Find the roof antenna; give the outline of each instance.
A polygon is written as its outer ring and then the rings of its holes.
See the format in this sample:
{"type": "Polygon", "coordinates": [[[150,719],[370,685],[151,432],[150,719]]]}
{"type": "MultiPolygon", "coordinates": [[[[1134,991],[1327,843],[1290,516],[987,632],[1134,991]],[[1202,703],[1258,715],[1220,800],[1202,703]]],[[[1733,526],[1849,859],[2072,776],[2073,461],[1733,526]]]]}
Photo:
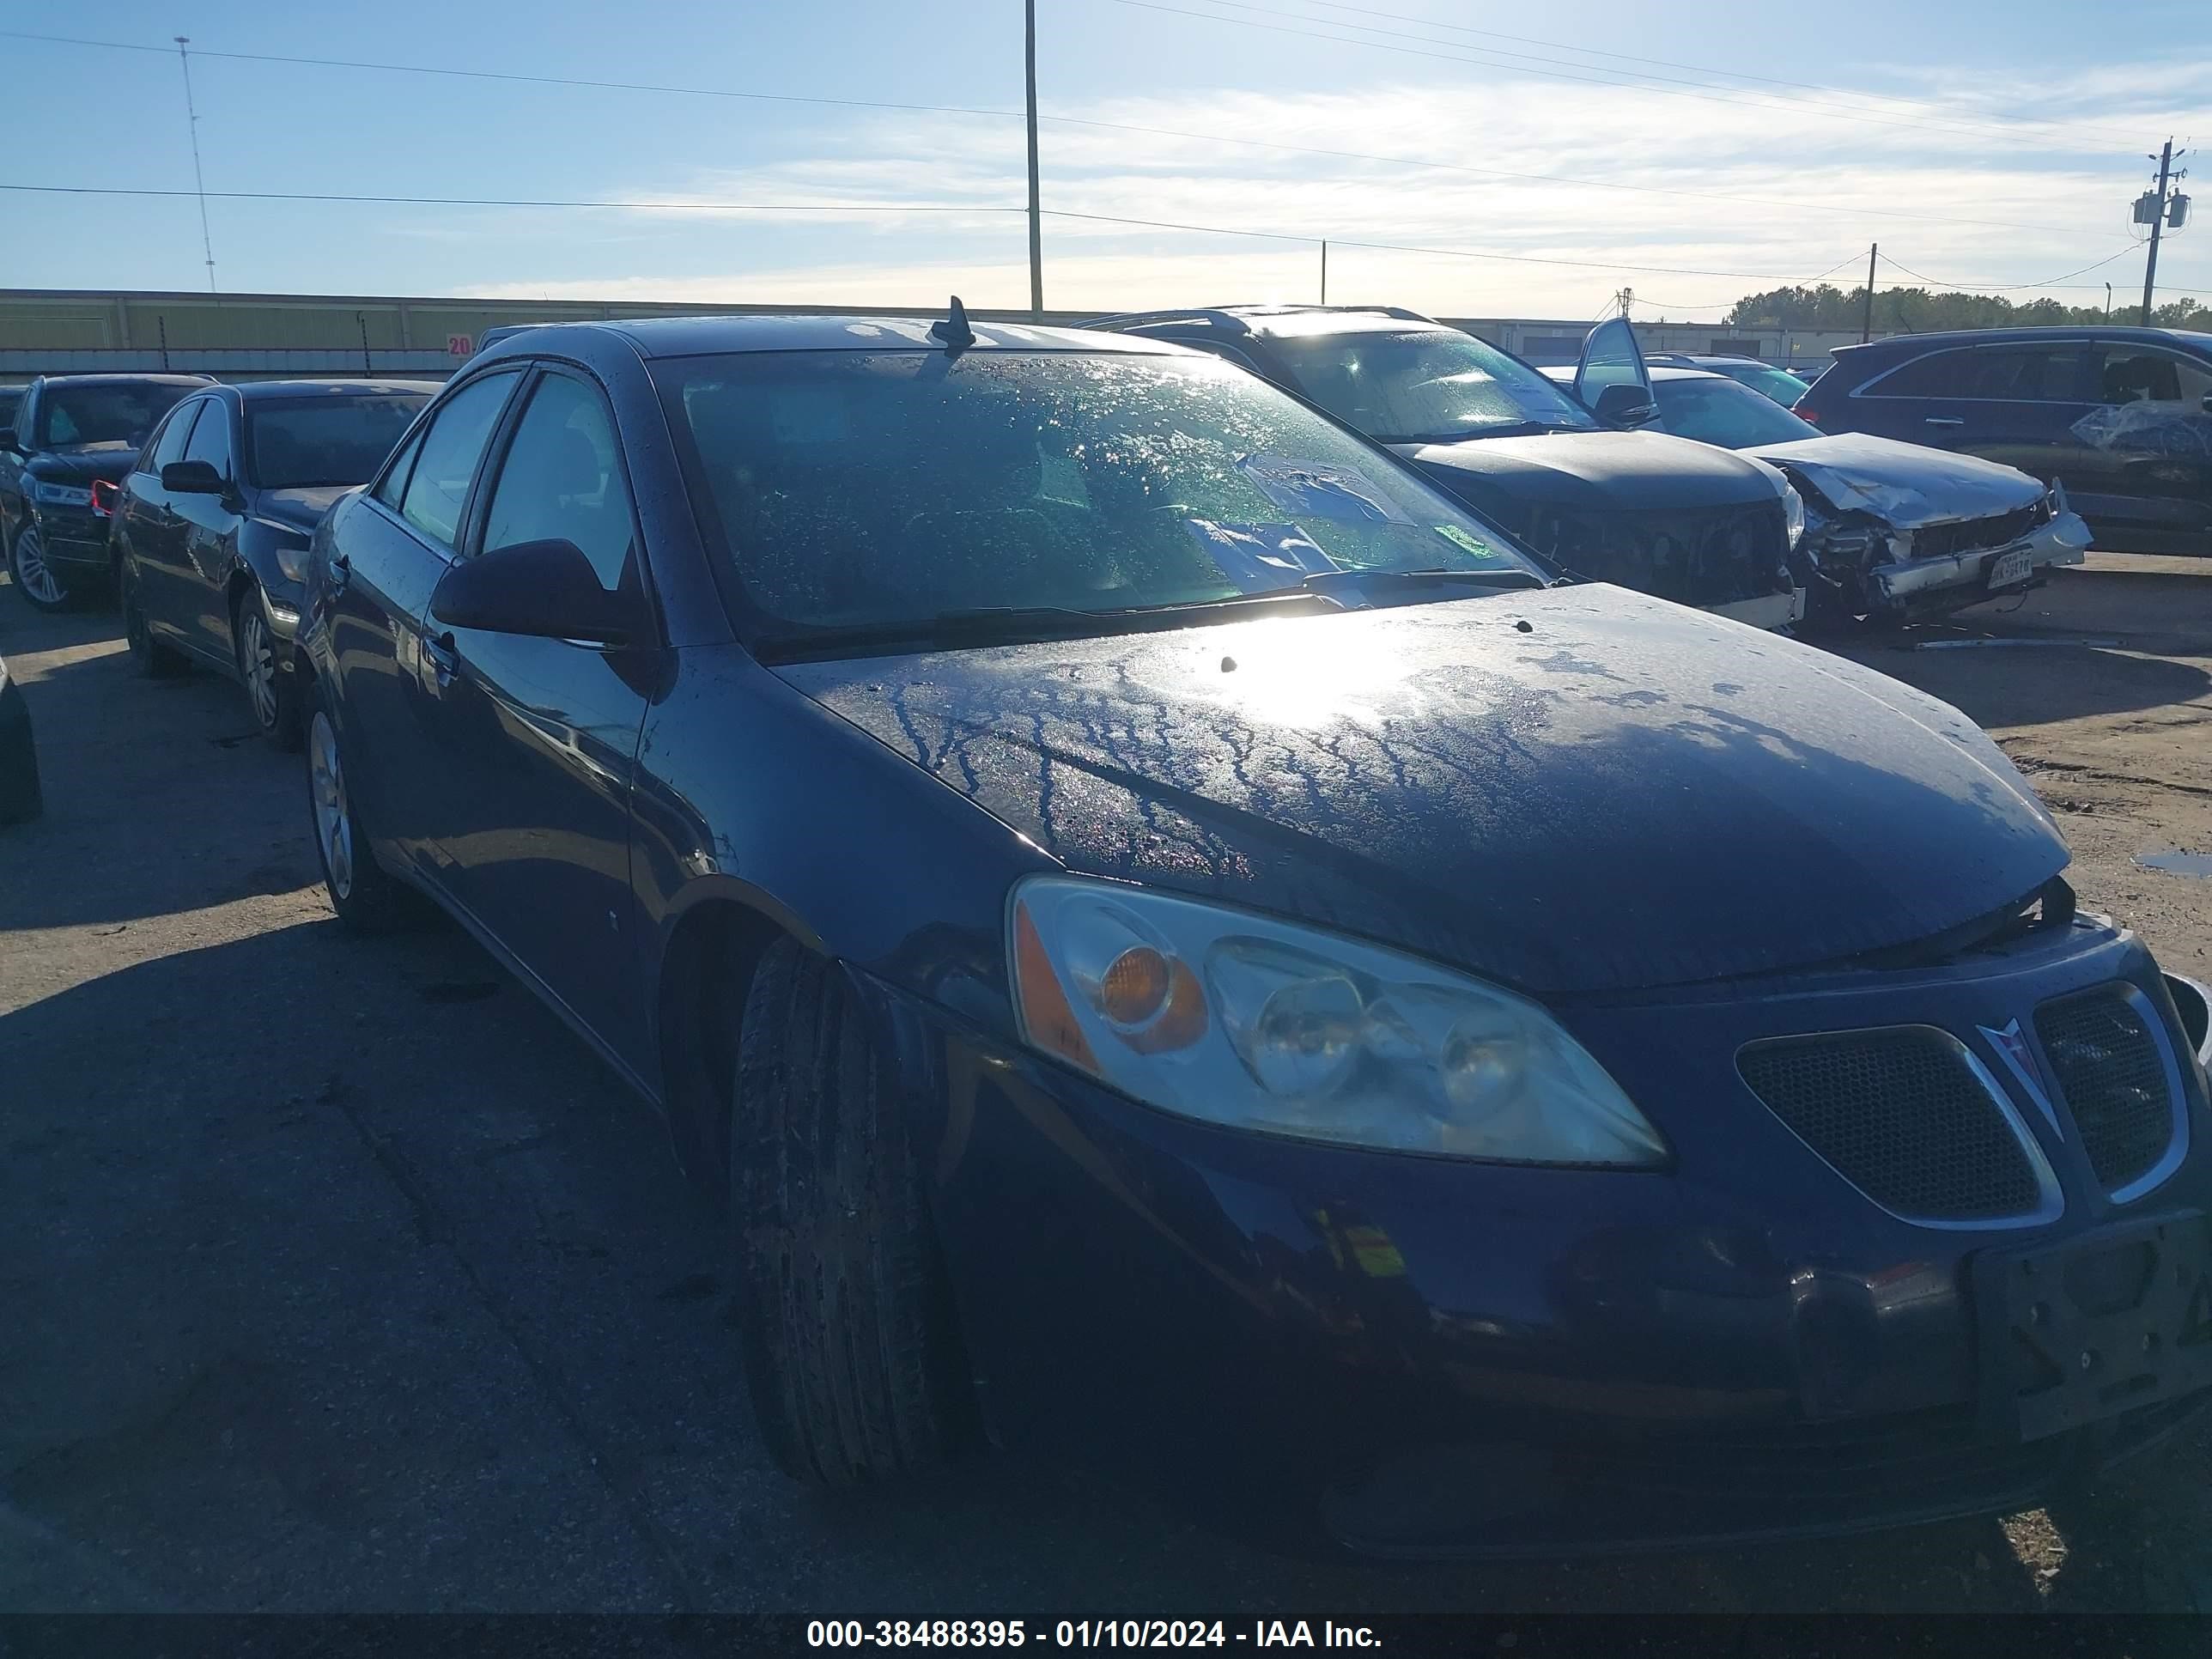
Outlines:
{"type": "Polygon", "coordinates": [[[944,343],[949,352],[956,354],[973,345],[977,338],[969,325],[964,307],[957,295],[951,297],[949,316],[933,324],[929,331],[930,337],[944,343]]]}

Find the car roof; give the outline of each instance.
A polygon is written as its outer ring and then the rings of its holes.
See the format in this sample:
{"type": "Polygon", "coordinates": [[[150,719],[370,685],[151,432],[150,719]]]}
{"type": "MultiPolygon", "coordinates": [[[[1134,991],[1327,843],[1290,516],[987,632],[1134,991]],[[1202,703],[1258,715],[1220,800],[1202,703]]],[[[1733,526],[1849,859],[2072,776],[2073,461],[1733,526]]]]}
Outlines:
{"type": "Polygon", "coordinates": [[[210,375],[190,374],[106,372],[40,377],[39,383],[44,386],[109,384],[147,384],[177,385],[195,387],[218,384],[210,375]]]}
{"type": "Polygon", "coordinates": [[[1647,364],[1647,373],[1653,380],[1721,380],[1736,384],[1730,376],[1717,371],[1675,364],[1647,364]]]}
{"type": "MultiPolygon", "coordinates": [[[[483,355],[485,359],[556,351],[564,344],[613,334],[627,341],[641,356],[651,359],[750,352],[945,349],[944,342],[930,337],[931,319],[911,317],[811,314],[684,317],[538,325],[499,339],[483,355]]],[[[1125,355],[1167,355],[1183,349],[1169,343],[1070,328],[971,319],[973,349],[1057,350],[1125,355]]]]}
{"type": "Polygon", "coordinates": [[[1932,347],[2088,341],[2186,345],[2200,352],[2212,352],[2212,334],[2196,331],[2100,324],[1959,330],[1887,337],[1882,340],[1832,347],[1835,356],[1896,349],[1924,350],[1932,347]]]}
{"type": "Polygon", "coordinates": [[[403,380],[296,380],[240,383],[225,388],[248,402],[273,398],[296,398],[325,395],[336,397],[419,393],[427,398],[439,392],[441,382],[403,380]]]}
{"type": "Polygon", "coordinates": [[[1443,332],[1458,332],[1421,313],[1397,307],[1283,304],[1236,304],[1112,315],[1093,319],[1090,326],[1117,331],[1182,327],[1194,332],[1276,337],[1311,337],[1348,333],[1404,331],[1409,325],[1443,332]]]}

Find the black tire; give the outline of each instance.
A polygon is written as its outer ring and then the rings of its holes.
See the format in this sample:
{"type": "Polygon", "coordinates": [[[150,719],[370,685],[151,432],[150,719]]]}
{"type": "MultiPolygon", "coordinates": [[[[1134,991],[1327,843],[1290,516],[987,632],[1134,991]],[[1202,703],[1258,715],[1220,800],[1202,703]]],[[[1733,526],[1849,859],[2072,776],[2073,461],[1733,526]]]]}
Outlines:
{"type": "Polygon", "coordinates": [[[134,667],[142,676],[150,678],[170,678],[189,672],[189,662],[178,649],[152,636],[140,598],[137,566],[126,557],[118,565],[118,602],[126,640],[134,667]]]}
{"type": "Polygon", "coordinates": [[[294,752],[301,747],[304,737],[299,672],[285,667],[284,648],[272,632],[262,591],[256,585],[240,594],[232,617],[236,664],[251,714],[264,739],[280,752],[294,752]]]}
{"type": "Polygon", "coordinates": [[[20,528],[8,548],[9,574],[17,596],[37,611],[52,612],[66,610],[73,599],[65,579],[45,560],[42,541],[35,525],[26,521],[20,528]]]}
{"type": "Polygon", "coordinates": [[[738,1267],[737,1312],[750,1389],[764,1437],[781,1468],[795,1479],[838,1487],[911,1478],[944,1462],[972,1438],[975,1406],[913,1148],[857,997],[836,965],[784,939],[764,951],[743,1004],[731,1142],[732,1224],[738,1267]]]}
{"type": "Polygon", "coordinates": [[[422,914],[422,901],[377,864],[346,792],[342,752],[336,740],[336,726],[319,695],[314,703],[306,741],[307,796],[311,829],[327,895],[342,923],[354,933],[373,935],[400,931],[413,925],[422,914]],[[331,826],[325,818],[325,804],[333,805],[343,840],[335,842],[331,826]]]}

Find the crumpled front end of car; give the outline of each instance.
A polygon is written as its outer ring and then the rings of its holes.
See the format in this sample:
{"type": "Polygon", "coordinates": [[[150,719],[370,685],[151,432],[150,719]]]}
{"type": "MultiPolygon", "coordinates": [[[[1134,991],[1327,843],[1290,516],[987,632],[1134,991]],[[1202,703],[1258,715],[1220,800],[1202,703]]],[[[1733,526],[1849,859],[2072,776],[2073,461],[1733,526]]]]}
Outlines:
{"type": "Polygon", "coordinates": [[[1807,526],[1793,559],[1798,578],[1826,611],[1893,618],[1934,615],[2027,588],[2053,568],[2082,564],[2092,537],[2085,522],[2068,506],[2063,485],[2055,485],[2024,507],[1903,527],[1869,507],[1839,507],[1801,471],[1778,461],[1806,502],[1807,526]]]}

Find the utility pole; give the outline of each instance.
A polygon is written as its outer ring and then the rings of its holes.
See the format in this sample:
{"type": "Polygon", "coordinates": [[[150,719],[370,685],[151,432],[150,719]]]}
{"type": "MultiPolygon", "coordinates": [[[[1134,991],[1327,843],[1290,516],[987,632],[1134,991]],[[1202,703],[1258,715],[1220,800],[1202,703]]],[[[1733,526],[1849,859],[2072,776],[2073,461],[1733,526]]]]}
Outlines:
{"type": "Polygon", "coordinates": [[[2162,230],[2167,210],[2169,183],[2172,176],[2173,148],[2170,137],[2164,145],[2160,155],[2154,203],[2149,219],[2150,228],[2141,321],[2143,327],[2150,326],[2152,322],[2155,273],[2162,230]]]}
{"type": "Polygon", "coordinates": [[[1870,243],[1869,269],[1863,304],[1861,343],[1870,342],[1878,243],[1870,243]]]}
{"type": "Polygon", "coordinates": [[[2106,301],[2105,308],[2105,319],[2109,323],[2112,301],[2112,284],[2106,281],[2104,285],[2106,292],[2106,301]]]}
{"type": "Polygon", "coordinates": [[[1629,318],[1634,301],[1633,289],[1624,286],[1615,295],[1619,315],[1624,319],[1629,318]]]}
{"type": "Polygon", "coordinates": [[[1320,303],[1325,307],[1328,303],[1328,242],[1325,239],[1321,241],[1320,266],[1320,303]]]}
{"type": "Polygon", "coordinates": [[[215,264],[212,254],[203,173],[197,138],[197,116],[190,79],[188,52],[189,37],[173,37],[179,48],[188,115],[188,134],[195,174],[196,191],[203,231],[204,256],[211,294],[216,291],[215,264]]]}
{"type": "Polygon", "coordinates": [[[1038,129],[1036,58],[1036,0],[1024,0],[1029,237],[1030,281],[1030,306],[1033,323],[1043,321],[1038,129]]]}

